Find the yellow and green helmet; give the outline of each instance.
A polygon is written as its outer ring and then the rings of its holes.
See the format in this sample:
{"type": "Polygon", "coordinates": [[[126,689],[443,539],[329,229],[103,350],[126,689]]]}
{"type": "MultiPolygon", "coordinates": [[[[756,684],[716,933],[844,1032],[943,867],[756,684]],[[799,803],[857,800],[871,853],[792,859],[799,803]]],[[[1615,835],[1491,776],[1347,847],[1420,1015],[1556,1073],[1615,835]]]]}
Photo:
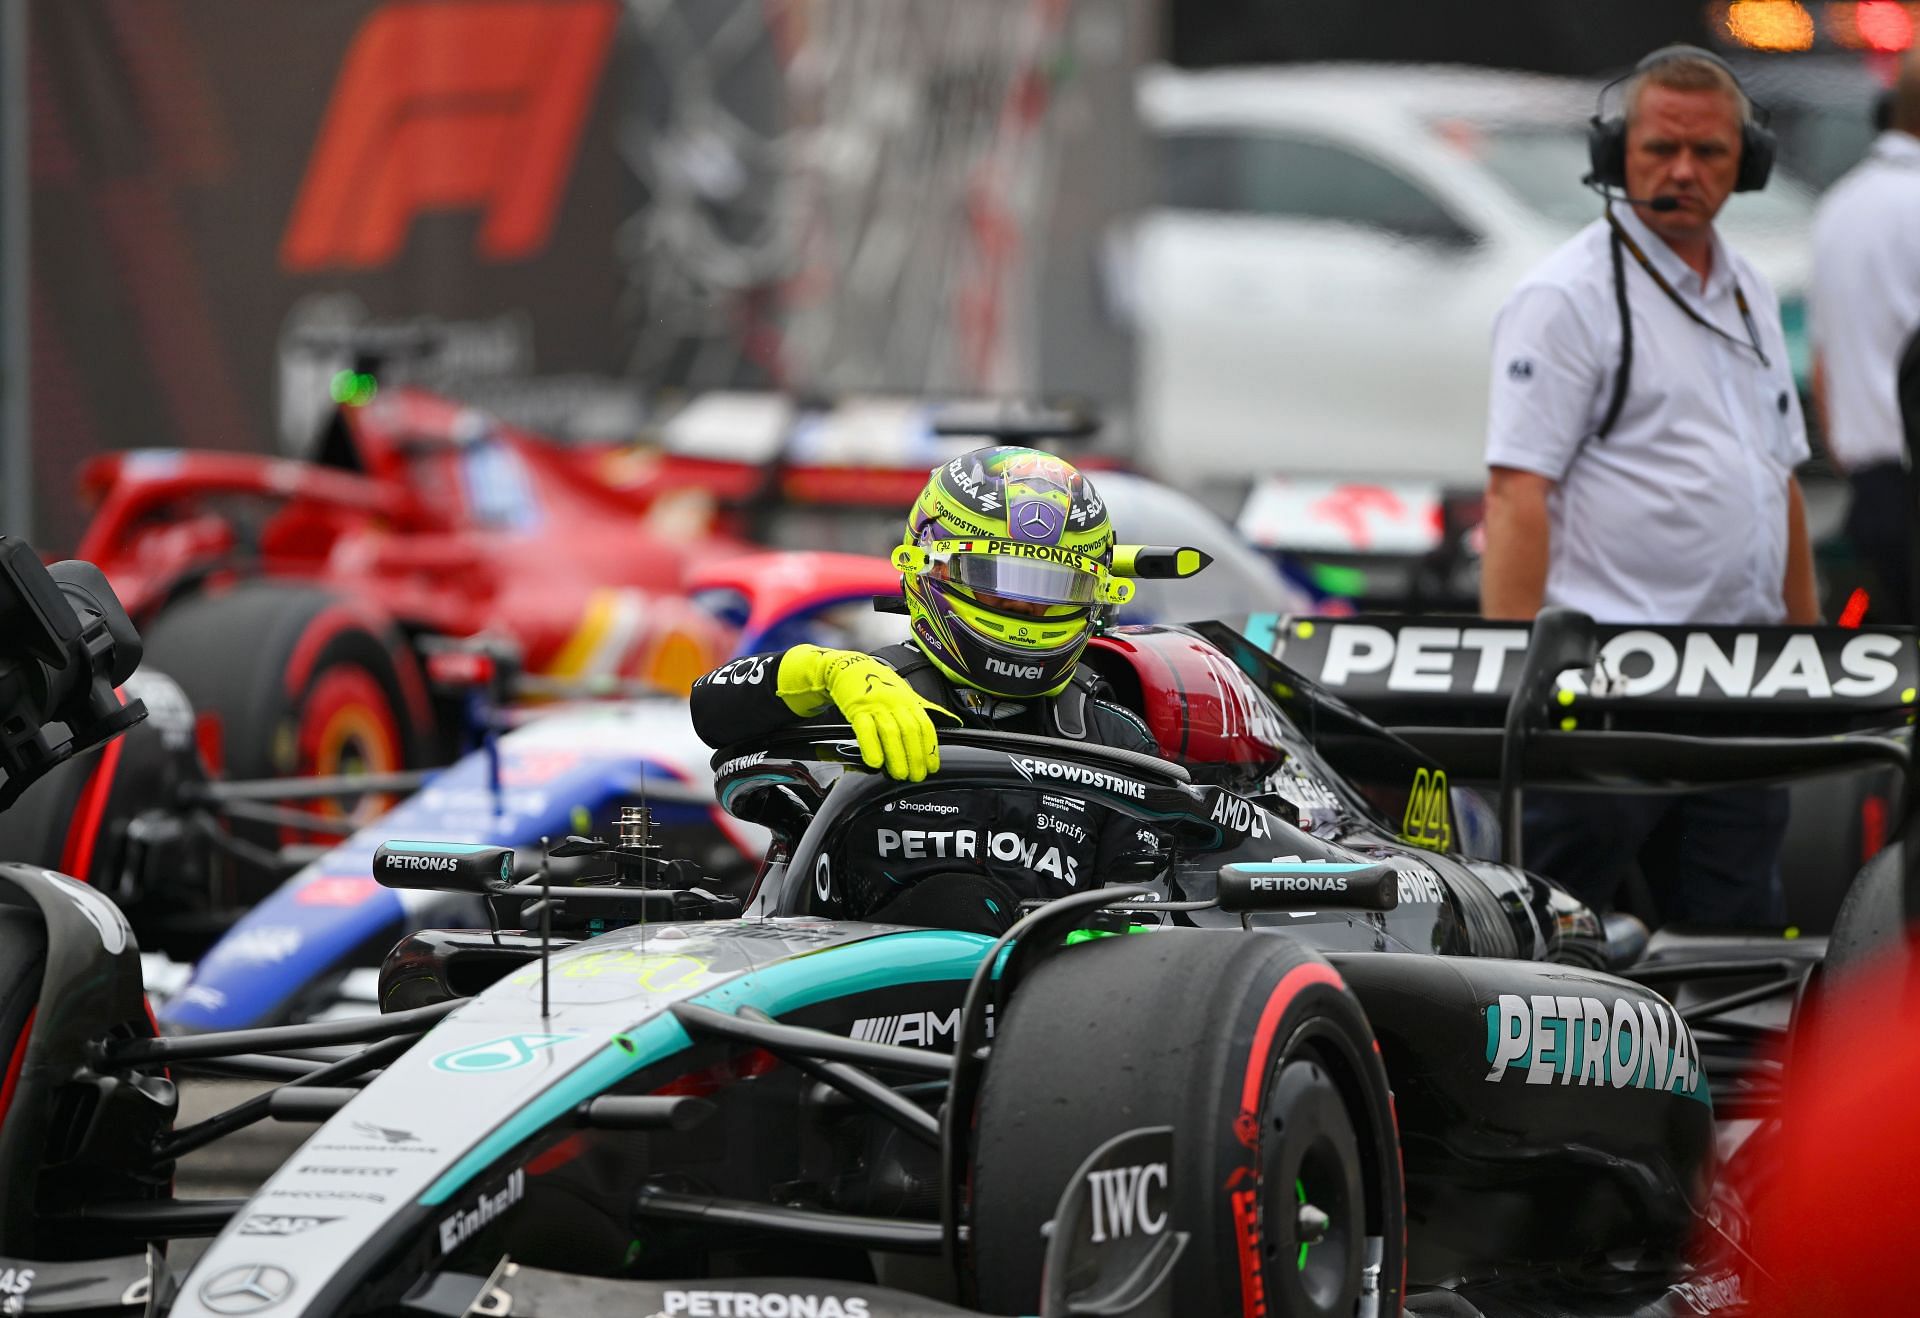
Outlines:
{"type": "Polygon", "coordinates": [[[894,551],[893,562],[900,569],[913,636],[929,659],[950,679],[1000,697],[1018,699],[1055,694],[1065,687],[1083,650],[1111,608],[1131,596],[1132,584],[1111,574],[1114,537],[1106,506],[1090,483],[1070,462],[1026,446],[997,446],[973,450],[934,470],[910,513],[903,543],[894,551]]]}

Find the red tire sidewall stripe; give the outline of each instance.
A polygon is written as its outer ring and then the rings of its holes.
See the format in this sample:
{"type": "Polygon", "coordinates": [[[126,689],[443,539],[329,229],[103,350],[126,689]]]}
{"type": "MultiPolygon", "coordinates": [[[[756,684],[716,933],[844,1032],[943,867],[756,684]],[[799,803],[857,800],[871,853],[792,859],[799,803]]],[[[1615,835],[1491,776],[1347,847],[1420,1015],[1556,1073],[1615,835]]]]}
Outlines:
{"type": "Polygon", "coordinates": [[[1284,975],[1271,994],[1257,1022],[1242,1085],[1240,1108],[1235,1124],[1235,1136],[1249,1148],[1257,1148],[1260,1101],[1264,1091],[1268,1062],[1279,1023],[1297,995],[1310,984],[1325,984],[1344,992],[1344,981],[1331,966],[1315,961],[1297,966],[1284,975]]]}
{"type": "Polygon", "coordinates": [[[412,736],[403,735],[401,749],[404,757],[410,749],[414,755],[425,753],[425,744],[431,740],[433,717],[426,685],[412,654],[404,646],[392,655],[392,665],[411,726],[412,736]]]}
{"type": "Polygon", "coordinates": [[[4,1077],[0,1082],[0,1127],[4,1126],[27,1052],[37,1011],[37,1006],[30,1009],[8,1064],[4,1077]]]}
{"type": "Polygon", "coordinates": [[[289,659],[284,676],[286,693],[296,700],[305,690],[313,669],[326,645],[336,636],[350,627],[364,624],[348,606],[336,603],[324,609],[311,620],[301,634],[289,659]]]}
{"type": "Polygon", "coordinates": [[[123,741],[116,737],[105,745],[100,758],[81,793],[62,849],[61,872],[83,883],[88,882],[88,874],[93,859],[99,829],[121,756],[123,741]]]}
{"type": "MultiPolygon", "coordinates": [[[[336,758],[340,748],[334,745],[331,756],[321,754],[340,720],[368,724],[360,738],[372,772],[386,772],[403,768],[407,758],[399,712],[392,707],[389,694],[374,674],[357,663],[326,667],[302,704],[295,732],[295,772],[330,775],[345,771],[336,758]]],[[[282,844],[306,840],[333,843],[338,839],[304,834],[298,829],[282,825],[280,836],[282,844]]],[[[342,817],[338,802],[311,802],[304,807],[320,817],[342,817]]],[[[398,798],[386,796],[380,810],[391,808],[398,798]]]]}
{"type": "Polygon", "coordinates": [[[1290,969],[1273,989],[1257,1020],[1241,1088],[1240,1107],[1233,1124],[1233,1138],[1257,1158],[1250,1168],[1253,1184],[1237,1172],[1227,1187],[1235,1228],[1235,1243],[1239,1256],[1243,1318],[1259,1318],[1266,1313],[1259,1244],[1256,1238],[1258,1182],[1257,1150],[1260,1131],[1260,1110],[1271,1054],[1280,1023],[1301,991],[1321,983],[1343,992],[1346,986],[1336,970],[1323,962],[1311,961],[1290,969]]]}
{"type": "Polygon", "coordinates": [[[388,762],[375,766],[377,771],[391,771],[404,767],[405,749],[399,714],[392,706],[387,692],[374,675],[358,665],[330,668],[318,686],[308,693],[309,699],[303,704],[295,738],[299,771],[331,774],[343,771],[338,764],[323,763],[319,754],[336,720],[362,710],[376,727],[384,745],[365,748],[371,753],[382,753],[388,762]]]}
{"type": "MultiPolygon", "coordinates": [[[[324,609],[313,618],[301,635],[289,660],[285,675],[285,688],[289,697],[296,700],[304,693],[313,670],[326,646],[347,629],[359,626],[386,650],[399,688],[398,695],[413,728],[421,731],[430,727],[431,717],[426,689],[407,653],[395,653],[385,640],[389,630],[384,621],[346,603],[337,603],[324,609]]],[[[401,748],[404,756],[408,739],[402,727],[401,748]]],[[[395,709],[396,722],[402,717],[401,710],[395,709]]]]}

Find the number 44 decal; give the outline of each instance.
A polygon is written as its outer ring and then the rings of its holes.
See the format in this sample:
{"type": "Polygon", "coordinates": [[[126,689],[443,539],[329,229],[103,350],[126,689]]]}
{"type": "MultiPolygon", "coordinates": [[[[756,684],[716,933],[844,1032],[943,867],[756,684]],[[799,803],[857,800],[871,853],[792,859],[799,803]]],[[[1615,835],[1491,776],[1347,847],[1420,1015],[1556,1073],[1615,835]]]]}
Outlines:
{"type": "Polygon", "coordinates": [[[1401,832],[1404,839],[1417,845],[1445,851],[1451,849],[1450,800],[1447,775],[1444,771],[1421,769],[1417,771],[1411,789],[1401,832]]]}

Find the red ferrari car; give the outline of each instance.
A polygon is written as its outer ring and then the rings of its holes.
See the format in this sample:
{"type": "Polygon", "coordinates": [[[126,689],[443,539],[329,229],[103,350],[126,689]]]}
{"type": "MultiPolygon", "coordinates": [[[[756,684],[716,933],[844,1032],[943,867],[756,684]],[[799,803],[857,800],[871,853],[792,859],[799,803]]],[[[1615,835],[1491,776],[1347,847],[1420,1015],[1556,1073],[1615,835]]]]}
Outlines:
{"type": "MultiPolygon", "coordinates": [[[[148,665],[174,675],[192,701],[209,766],[239,779],[394,769],[446,759],[465,697],[433,692],[425,658],[442,638],[487,638],[512,648],[521,671],[574,683],[621,682],[678,692],[730,654],[752,621],[692,602],[702,572],[769,541],[883,554],[931,465],[992,435],[1009,440],[1088,433],[1092,422],[1078,414],[888,399],[813,406],[775,395],[706,395],[668,420],[654,446],[553,442],[434,392],[406,385],[382,387],[356,367],[309,461],[201,451],[133,451],[97,458],[82,475],[96,514],[76,553],[102,566],[147,640],[148,665]]],[[[898,577],[882,562],[844,562],[825,586],[894,594],[898,577]]]]}
{"type": "MultiPolygon", "coordinates": [[[[401,386],[339,409],[314,462],[197,451],[134,451],[98,458],[82,477],[97,511],[77,552],[102,565],[147,639],[148,663],[175,676],[204,716],[199,731],[210,763],[238,778],[388,769],[445,759],[459,705],[429,689],[425,657],[439,638],[490,638],[508,644],[527,673],[590,683],[598,679],[678,692],[733,651],[741,620],[725,620],[690,600],[696,572],[755,548],[739,531],[764,475],[754,465],[549,442],[432,393],[401,386]]],[[[895,589],[892,571],[882,562],[844,567],[872,591],[895,589]]]]}

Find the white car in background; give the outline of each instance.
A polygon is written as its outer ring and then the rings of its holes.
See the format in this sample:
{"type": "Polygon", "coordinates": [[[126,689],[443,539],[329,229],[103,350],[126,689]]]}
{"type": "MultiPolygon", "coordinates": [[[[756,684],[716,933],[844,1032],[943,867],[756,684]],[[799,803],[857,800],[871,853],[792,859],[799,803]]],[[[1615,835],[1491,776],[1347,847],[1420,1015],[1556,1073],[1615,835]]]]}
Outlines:
{"type": "MultiPolygon", "coordinates": [[[[1141,463],[1166,479],[1221,496],[1276,474],[1308,498],[1316,485],[1391,480],[1401,489],[1481,486],[1492,317],[1530,267],[1602,211],[1600,200],[1578,182],[1587,169],[1585,130],[1599,84],[1492,70],[1382,65],[1306,65],[1193,73],[1148,69],[1138,86],[1142,120],[1158,151],[1157,194],[1124,246],[1117,290],[1139,333],[1141,463]]],[[[1774,283],[1804,379],[1803,315],[1812,197],[1778,170],[1765,192],[1736,195],[1722,214],[1722,233],[1774,283]]]]}

